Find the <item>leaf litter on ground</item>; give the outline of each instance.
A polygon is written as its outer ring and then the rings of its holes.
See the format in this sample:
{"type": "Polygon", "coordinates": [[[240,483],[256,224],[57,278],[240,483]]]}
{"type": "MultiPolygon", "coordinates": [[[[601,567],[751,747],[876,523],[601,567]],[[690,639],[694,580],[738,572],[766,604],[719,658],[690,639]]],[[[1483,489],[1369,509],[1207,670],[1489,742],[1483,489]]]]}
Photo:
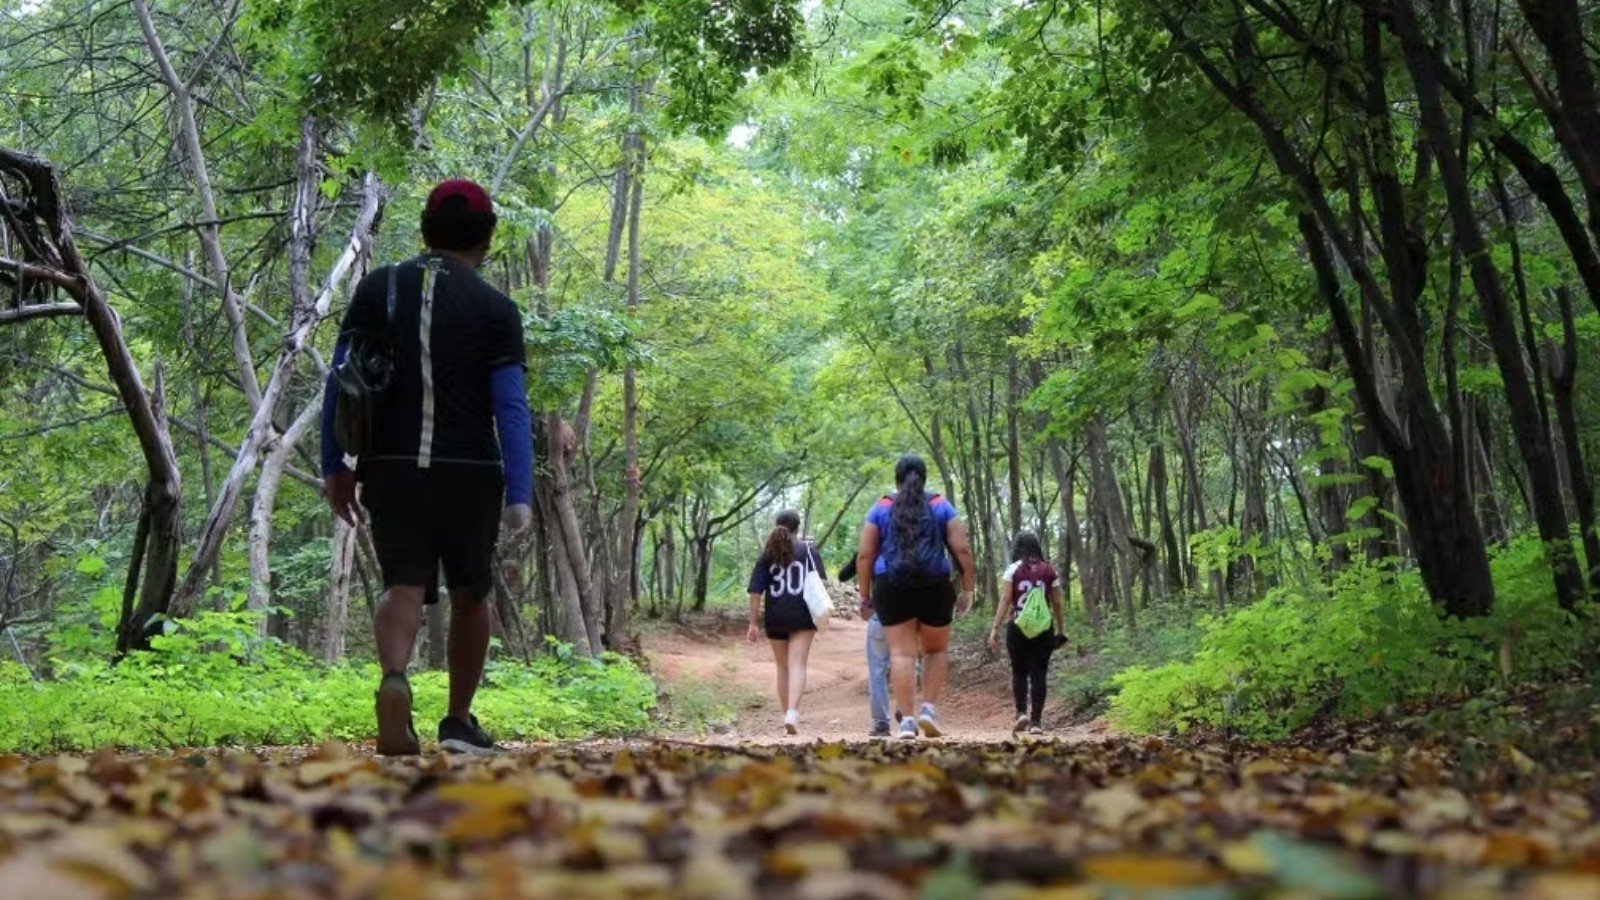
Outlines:
{"type": "Polygon", "coordinates": [[[1238,746],[1223,742],[1114,739],[1093,743],[941,743],[715,747],[668,743],[528,747],[490,757],[379,759],[348,747],[139,756],[0,757],[0,895],[10,898],[259,897],[419,898],[624,897],[984,900],[1147,897],[1175,898],[1493,896],[1600,898],[1600,796],[1592,771],[1551,772],[1507,754],[1501,778],[1460,780],[1449,750],[1419,745],[1398,749],[1352,734],[1312,745],[1238,746]]]}

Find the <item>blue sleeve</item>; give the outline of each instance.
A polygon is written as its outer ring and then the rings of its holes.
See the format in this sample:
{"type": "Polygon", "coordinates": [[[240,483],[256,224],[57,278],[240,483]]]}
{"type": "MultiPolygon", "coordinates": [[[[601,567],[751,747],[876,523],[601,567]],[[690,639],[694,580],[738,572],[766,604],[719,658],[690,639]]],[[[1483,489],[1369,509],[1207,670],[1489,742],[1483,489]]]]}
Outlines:
{"type": "Polygon", "coordinates": [[[933,509],[935,515],[938,522],[945,525],[959,517],[958,511],[948,499],[940,498],[941,502],[934,504],[933,509]]]}
{"type": "Polygon", "coordinates": [[[344,453],[337,441],[334,430],[337,405],[338,390],[334,372],[347,356],[348,348],[346,340],[342,338],[336,343],[331,367],[327,377],[323,400],[320,434],[321,438],[321,469],[324,476],[345,471],[344,453]]]}
{"type": "Polygon", "coordinates": [[[506,488],[505,505],[532,504],[532,450],[531,417],[527,401],[524,369],[520,363],[499,366],[490,373],[491,400],[502,453],[506,488]]]}

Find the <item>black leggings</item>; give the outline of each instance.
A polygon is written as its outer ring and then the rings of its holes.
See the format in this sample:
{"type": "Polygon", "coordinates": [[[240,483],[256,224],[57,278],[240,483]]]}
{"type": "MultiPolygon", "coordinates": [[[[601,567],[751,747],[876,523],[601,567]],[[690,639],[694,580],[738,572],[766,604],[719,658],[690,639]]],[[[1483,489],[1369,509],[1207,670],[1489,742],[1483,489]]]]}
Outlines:
{"type": "Polygon", "coordinates": [[[1034,724],[1040,723],[1046,696],[1047,671],[1054,648],[1053,634],[1048,630],[1033,638],[1026,638],[1014,623],[1007,627],[1006,645],[1011,664],[1013,693],[1018,715],[1027,713],[1034,724]],[[1031,708],[1029,703],[1031,686],[1031,708]]]}

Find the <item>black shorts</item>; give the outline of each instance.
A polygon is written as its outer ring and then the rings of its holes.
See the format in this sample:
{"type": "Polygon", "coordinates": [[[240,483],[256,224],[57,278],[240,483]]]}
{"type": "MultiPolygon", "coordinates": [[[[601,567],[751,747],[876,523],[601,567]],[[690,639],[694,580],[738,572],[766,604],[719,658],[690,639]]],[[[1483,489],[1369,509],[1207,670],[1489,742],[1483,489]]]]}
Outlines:
{"type": "Polygon", "coordinates": [[[816,628],[809,611],[802,600],[789,599],[774,603],[770,598],[765,601],[764,618],[764,626],[767,637],[771,640],[782,641],[787,640],[796,632],[816,631],[816,628]]]}
{"type": "Polygon", "coordinates": [[[887,627],[914,620],[927,627],[946,627],[952,624],[957,595],[954,585],[949,579],[941,578],[911,585],[894,585],[881,573],[873,578],[872,602],[882,625],[887,627]]]}
{"type": "MultiPolygon", "coordinates": [[[[492,556],[497,540],[505,485],[498,465],[437,464],[425,470],[400,462],[376,461],[363,469],[361,499],[368,513],[384,586],[423,586],[432,589],[442,566],[449,589],[468,589],[480,599],[487,597],[493,588],[492,556]]],[[[428,602],[437,601],[436,592],[428,590],[428,602]]]]}

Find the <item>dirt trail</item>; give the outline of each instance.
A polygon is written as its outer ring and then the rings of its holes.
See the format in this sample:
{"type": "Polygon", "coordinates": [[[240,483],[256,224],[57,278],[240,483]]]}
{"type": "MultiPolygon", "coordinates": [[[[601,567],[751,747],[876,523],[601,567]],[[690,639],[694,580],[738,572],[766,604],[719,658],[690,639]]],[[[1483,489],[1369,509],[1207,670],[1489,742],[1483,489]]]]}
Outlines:
{"type": "MultiPolygon", "coordinates": [[[[765,640],[754,646],[745,640],[744,620],[707,615],[686,626],[668,626],[644,637],[644,648],[656,676],[669,687],[706,690],[707,686],[724,685],[738,702],[738,717],[727,732],[695,738],[710,743],[806,743],[814,741],[854,741],[866,739],[870,721],[865,651],[866,624],[855,618],[836,617],[816,641],[809,658],[807,686],[803,696],[801,733],[794,738],[782,734],[782,708],[775,696],[773,653],[765,640]]],[[[962,741],[1011,741],[1014,717],[1008,669],[1003,659],[987,659],[958,651],[952,655],[948,685],[939,707],[941,721],[951,739],[962,741]]],[[[1053,701],[1046,708],[1047,739],[1078,741],[1096,739],[1101,733],[1095,726],[1068,723],[1053,701]]]]}

